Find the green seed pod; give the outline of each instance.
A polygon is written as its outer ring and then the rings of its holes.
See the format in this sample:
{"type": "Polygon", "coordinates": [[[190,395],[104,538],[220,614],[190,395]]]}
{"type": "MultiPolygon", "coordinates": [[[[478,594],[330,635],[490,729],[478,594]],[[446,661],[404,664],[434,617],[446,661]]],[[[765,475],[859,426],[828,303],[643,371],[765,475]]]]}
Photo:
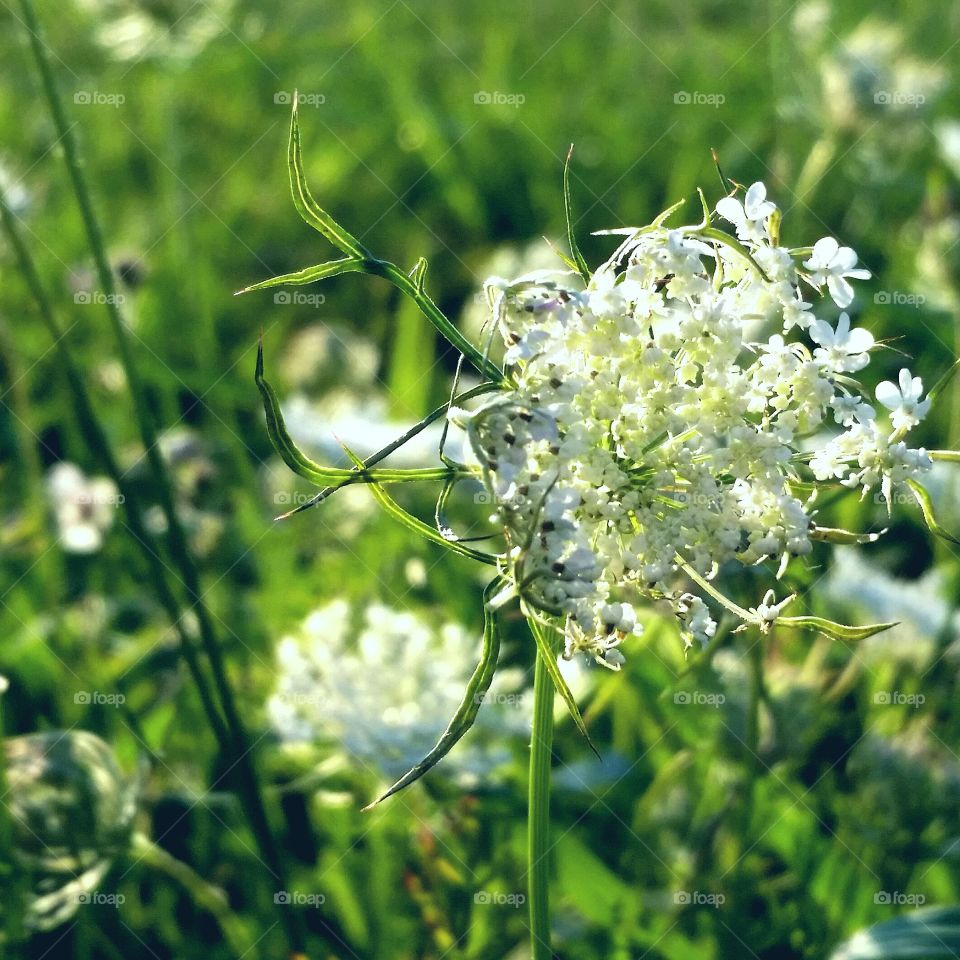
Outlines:
{"type": "Polygon", "coordinates": [[[20,875],[20,894],[25,897],[23,923],[28,929],[47,930],[67,920],[98,886],[116,857],[128,848],[136,805],[137,787],[121,773],[111,747],[96,735],[83,731],[56,731],[12,737],[5,741],[6,775],[12,833],[13,872],[20,875]]]}

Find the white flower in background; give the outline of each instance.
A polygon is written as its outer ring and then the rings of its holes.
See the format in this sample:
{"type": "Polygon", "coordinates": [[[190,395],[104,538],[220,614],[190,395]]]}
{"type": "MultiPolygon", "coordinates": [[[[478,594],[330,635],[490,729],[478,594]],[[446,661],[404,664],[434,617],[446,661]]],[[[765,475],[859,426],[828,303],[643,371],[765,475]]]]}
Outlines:
{"type": "Polygon", "coordinates": [[[207,45],[217,37],[232,31],[234,0],[211,0],[201,5],[185,0],[170,0],[161,4],[146,4],[131,0],[82,0],[81,6],[92,15],[96,41],[117,61],[141,61],[147,59],[170,59],[189,60],[201,53],[207,45]]]}
{"type": "MultiPolygon", "coordinates": [[[[351,450],[362,459],[371,455],[394,440],[410,427],[411,423],[399,423],[389,417],[386,402],[378,397],[359,399],[352,393],[336,391],[316,402],[301,392],[291,394],[281,405],[287,429],[296,444],[318,459],[348,467],[351,462],[340,441],[348,437],[351,450]]],[[[420,432],[382,462],[384,466],[417,467],[432,464],[436,461],[443,423],[434,423],[420,432]]],[[[463,437],[461,431],[453,427],[448,433],[445,452],[453,458],[462,458],[463,437]]]]}
{"type": "MultiPolygon", "coordinates": [[[[502,571],[528,607],[564,620],[567,657],[584,651],[605,667],[619,669],[625,639],[641,630],[634,610],[659,600],[671,606],[686,643],[707,644],[717,628],[709,606],[719,598],[701,586],[728,564],[769,564],[781,576],[792,558],[808,555],[817,532],[808,482],[813,479],[880,491],[889,504],[894,487],[931,469],[927,451],[907,446],[903,424],[924,412],[913,387],[896,403],[897,420],[879,419],[852,375],[868,366],[875,339],[843,313],[834,325],[817,317],[800,293],[802,251],[775,246],[766,227],[775,208],[761,183],[752,185],[745,203],[720,201],[717,210],[735,224],[750,257],[736,244],[694,227],[614,230],[625,240],[585,285],[574,273],[545,273],[487,282],[492,314],[507,347],[509,385],[472,411],[450,410],[450,419],[466,428],[468,461],[490,492],[493,519],[508,539],[502,571]]],[[[853,299],[848,280],[866,277],[853,251],[828,238],[818,243],[806,265],[839,302],[853,299]]],[[[768,628],[788,604],[769,593],[750,614],[753,623],[768,628]]]]}
{"type": "Polygon", "coordinates": [[[960,637],[960,616],[953,612],[948,586],[940,570],[932,570],[917,579],[910,580],[894,576],[868,559],[863,550],[852,547],[837,547],[830,570],[823,583],[825,598],[840,609],[858,615],[867,615],[880,621],[897,623],[892,629],[857,643],[857,656],[867,667],[884,664],[903,663],[920,672],[925,671],[941,646],[960,637]]]}
{"type": "Polygon", "coordinates": [[[766,199],[766,186],[761,182],[756,182],[748,188],[743,202],[734,197],[725,197],[716,204],[716,213],[735,225],[737,234],[740,239],[761,243],[770,240],[767,223],[769,218],[777,209],[775,204],[766,199]]]}
{"type": "Polygon", "coordinates": [[[815,285],[826,283],[829,292],[835,303],[842,309],[848,307],[854,300],[854,291],[847,278],[860,279],[868,279],[872,276],[868,270],[856,267],[858,258],[853,248],[842,246],[832,237],[825,237],[816,242],[810,258],[803,263],[804,267],[811,271],[810,280],[815,285]]]}
{"type": "Polygon", "coordinates": [[[76,465],[66,462],[60,462],[50,469],[46,478],[47,494],[53,509],[60,543],[64,550],[71,553],[88,554],[98,551],[102,545],[104,534],[112,527],[116,507],[121,501],[115,484],[107,477],[88,478],[76,465]]]}
{"type": "Polygon", "coordinates": [[[889,381],[883,381],[876,387],[876,399],[891,412],[891,421],[896,429],[908,429],[918,424],[929,411],[931,404],[930,399],[921,400],[923,389],[922,378],[911,376],[909,369],[903,368],[899,375],[899,386],[889,381]]]}
{"type": "MultiPolygon", "coordinates": [[[[362,615],[355,614],[347,600],[338,599],[310,613],[297,633],[284,637],[278,645],[276,687],[266,706],[272,727],[284,741],[339,743],[347,754],[393,779],[407,771],[432,748],[456,710],[480,654],[480,635],[454,623],[440,624],[420,614],[396,610],[380,604],[367,605],[362,615]]],[[[532,705],[520,670],[502,669],[497,672],[470,732],[457,750],[448,755],[438,769],[454,770],[460,783],[471,786],[511,757],[502,742],[504,735],[528,736],[532,705]]]]}

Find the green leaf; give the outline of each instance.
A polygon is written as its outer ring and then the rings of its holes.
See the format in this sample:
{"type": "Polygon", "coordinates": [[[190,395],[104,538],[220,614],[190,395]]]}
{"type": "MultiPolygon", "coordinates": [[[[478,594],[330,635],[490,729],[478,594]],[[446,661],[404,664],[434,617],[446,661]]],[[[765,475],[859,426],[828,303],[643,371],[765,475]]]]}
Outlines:
{"type": "Polygon", "coordinates": [[[728,247],[744,257],[758,272],[763,279],[769,282],[769,279],[763,269],[746,247],[730,235],[721,230],[711,227],[693,230],[691,235],[708,239],[728,247]]]}
{"type": "Polygon", "coordinates": [[[931,403],[936,403],[939,396],[947,387],[960,368],[960,359],[957,359],[948,369],[928,392],[927,396],[931,403]]]}
{"type": "Polygon", "coordinates": [[[318,464],[305,455],[294,442],[286,429],[279,400],[273,387],[264,377],[263,347],[262,339],[258,346],[255,376],[255,381],[260,391],[265,411],[268,433],[273,447],[292,471],[315,485],[323,487],[354,483],[387,483],[426,480],[443,480],[450,476],[450,470],[446,467],[411,469],[384,468],[379,470],[370,470],[361,461],[359,470],[344,468],[328,467],[318,464]]]}
{"type": "Polygon", "coordinates": [[[960,953],[960,907],[948,906],[919,909],[861,930],[838,947],[830,956],[830,960],[925,960],[942,957],[957,957],[960,953]]]}
{"type": "Polygon", "coordinates": [[[600,755],[590,737],[577,704],[559,668],[557,661],[557,653],[547,636],[546,629],[538,620],[532,617],[527,617],[528,624],[536,642],[538,654],[542,659],[556,690],[564,701],[578,729],[586,740],[591,749],[599,759],[600,755]]]}
{"type": "Polygon", "coordinates": [[[274,448],[290,469],[300,476],[317,485],[326,486],[349,478],[353,471],[340,468],[330,468],[317,464],[300,451],[290,436],[285,426],[279,400],[273,387],[264,377],[263,346],[261,338],[258,348],[255,372],[255,381],[260,391],[266,416],[268,434],[274,448]]]}
{"type": "Polygon", "coordinates": [[[778,617],[775,622],[779,625],[794,628],[815,630],[833,639],[852,641],[863,640],[896,626],[898,622],[892,622],[859,626],[850,626],[841,624],[816,616],[798,616],[794,617],[778,617]]]}
{"type": "Polygon", "coordinates": [[[357,474],[367,474],[369,478],[364,481],[368,484],[374,497],[387,513],[407,528],[428,540],[438,544],[453,552],[489,565],[496,565],[496,557],[468,547],[460,542],[447,539],[437,530],[406,511],[387,494],[376,480],[369,476],[369,472],[365,468],[362,460],[345,445],[342,446],[357,468],[357,474]]]}
{"type": "Polygon", "coordinates": [[[484,592],[484,624],[483,641],[480,661],[469,681],[459,708],[432,750],[420,761],[375,800],[363,808],[366,812],[420,778],[442,759],[472,726],[495,673],[500,649],[500,634],[495,613],[487,607],[486,600],[498,582],[494,579],[484,592]]]}
{"type": "Polygon", "coordinates": [[[411,279],[414,281],[415,291],[417,295],[422,296],[424,293],[424,283],[428,262],[425,257],[420,256],[410,274],[411,279]]]}
{"type": "Polygon", "coordinates": [[[591,276],[588,266],[578,247],[573,222],[570,183],[570,168],[574,146],[571,144],[565,161],[563,173],[563,190],[564,208],[568,242],[575,267],[585,284],[589,284],[591,276]]]}
{"type": "Polygon", "coordinates": [[[371,258],[369,253],[358,240],[319,205],[312,195],[307,185],[303,168],[301,140],[298,120],[297,99],[296,94],[293,98],[288,156],[288,163],[291,191],[296,209],[304,221],[327,238],[338,248],[354,259],[361,260],[371,258]]]}
{"type": "Polygon", "coordinates": [[[920,507],[923,518],[928,528],[933,534],[956,544],[960,544],[960,539],[951,534],[942,527],[936,519],[933,510],[932,500],[927,490],[917,480],[909,479],[905,481],[914,495],[920,507]]]}
{"type": "Polygon", "coordinates": [[[363,272],[363,266],[361,262],[349,257],[302,269],[302,270],[279,276],[253,284],[238,291],[235,295],[239,295],[263,289],[284,285],[303,285],[313,283],[326,278],[349,272],[363,272]]]}

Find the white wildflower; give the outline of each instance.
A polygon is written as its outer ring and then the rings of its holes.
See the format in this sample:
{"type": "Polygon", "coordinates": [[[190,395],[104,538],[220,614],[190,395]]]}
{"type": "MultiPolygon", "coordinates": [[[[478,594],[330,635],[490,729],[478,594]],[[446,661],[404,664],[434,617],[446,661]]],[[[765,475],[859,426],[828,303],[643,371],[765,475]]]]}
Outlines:
{"type": "Polygon", "coordinates": [[[61,546],[69,553],[84,554],[94,553],[101,548],[105,534],[113,524],[116,505],[121,501],[115,485],[109,478],[103,477],[88,478],[75,464],[61,461],[49,470],[46,480],[48,497],[52,506],[61,546]]]}
{"type": "Polygon", "coordinates": [[[882,381],[876,388],[876,399],[891,412],[891,421],[896,429],[908,429],[918,424],[929,411],[931,404],[930,399],[921,400],[923,386],[921,377],[912,377],[909,369],[903,368],[899,375],[899,386],[889,381],[882,381]]]}
{"type": "MultiPolygon", "coordinates": [[[[509,541],[502,569],[527,607],[563,619],[566,657],[582,651],[613,670],[621,666],[623,645],[641,630],[633,611],[642,604],[665,599],[672,606],[687,645],[707,643],[717,630],[709,605],[719,600],[694,588],[684,568],[712,580],[724,565],[770,563],[776,575],[812,549],[813,499],[794,481],[811,477],[866,489],[877,488],[888,500],[893,487],[930,469],[930,455],[880,425],[852,375],[868,366],[875,339],[842,312],[835,326],[818,317],[799,292],[801,252],[775,246],[767,228],[775,207],[761,184],[753,184],[744,203],[727,197],[716,209],[737,226],[741,244],[704,237],[697,227],[618,232],[628,237],[582,289],[577,278],[543,274],[490,283],[498,298],[495,318],[507,347],[509,385],[471,412],[451,411],[451,419],[467,429],[468,462],[488,488],[496,521],[509,541]]],[[[853,252],[829,238],[818,243],[806,265],[839,302],[849,303],[847,278],[864,277],[853,252]]],[[[898,423],[926,412],[913,380],[897,402],[898,423]]],[[[766,629],[786,604],[769,594],[753,613],[766,629]]]]}
{"type": "Polygon", "coordinates": [[[847,308],[854,300],[854,291],[846,278],[861,279],[868,279],[872,276],[868,270],[856,267],[858,257],[850,247],[841,246],[833,237],[825,237],[815,243],[810,259],[804,262],[804,267],[811,271],[810,281],[817,285],[826,283],[829,292],[835,303],[842,309],[847,308]]]}

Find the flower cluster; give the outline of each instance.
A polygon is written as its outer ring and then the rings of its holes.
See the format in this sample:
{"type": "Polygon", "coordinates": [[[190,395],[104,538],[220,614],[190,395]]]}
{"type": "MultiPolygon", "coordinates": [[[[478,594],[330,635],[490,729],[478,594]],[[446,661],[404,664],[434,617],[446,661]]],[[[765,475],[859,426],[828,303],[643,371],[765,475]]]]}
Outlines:
{"type": "MultiPolygon", "coordinates": [[[[293,743],[338,742],[351,758],[361,761],[394,778],[413,766],[433,745],[463,696],[463,687],[475,665],[477,638],[455,622],[434,627],[417,613],[397,610],[378,603],[367,607],[363,618],[356,618],[349,602],[339,598],[311,612],[298,631],[279,642],[277,686],[267,705],[271,725],[282,740],[293,743]]],[[[531,715],[520,670],[500,669],[484,698],[468,749],[457,752],[456,778],[468,784],[486,776],[509,759],[509,751],[495,744],[506,734],[527,735],[531,715]]]]}
{"type": "MultiPolygon", "coordinates": [[[[733,225],[737,237],[720,231],[709,214],[701,225],[669,230],[662,219],[653,227],[612,231],[625,239],[585,283],[576,274],[539,272],[511,281],[494,278],[486,284],[494,315],[505,342],[509,385],[475,411],[451,410],[451,418],[466,427],[473,457],[510,545],[504,572],[529,609],[564,618],[567,655],[584,649],[607,667],[620,667],[619,643],[638,628],[634,605],[651,599],[668,601],[688,642],[706,643],[717,628],[704,597],[717,595],[709,585],[723,564],[776,562],[781,576],[791,558],[807,554],[817,534],[811,489],[828,482],[868,491],[878,487],[889,502],[893,485],[914,478],[932,465],[926,451],[908,446],[905,435],[929,410],[920,380],[904,369],[897,384],[883,382],[876,391],[880,417],[855,376],[867,366],[876,344],[870,332],[853,326],[846,311],[832,321],[816,315],[806,297],[824,289],[841,312],[854,301],[850,280],[869,278],[853,251],[829,236],[800,251],[779,246],[780,213],[757,182],[742,198],[726,197],[715,213],[733,225]]],[[[752,613],[762,628],[777,619],[783,606],[770,592],[752,613]]]]}

